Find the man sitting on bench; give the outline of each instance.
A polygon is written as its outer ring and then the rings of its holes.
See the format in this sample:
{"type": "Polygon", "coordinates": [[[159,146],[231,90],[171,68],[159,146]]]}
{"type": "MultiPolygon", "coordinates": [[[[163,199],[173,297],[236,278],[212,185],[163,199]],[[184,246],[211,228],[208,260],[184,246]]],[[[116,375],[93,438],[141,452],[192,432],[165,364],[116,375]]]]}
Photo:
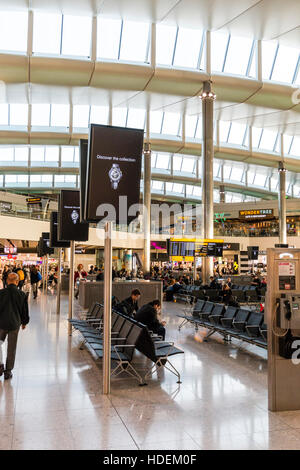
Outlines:
{"type": "Polygon", "coordinates": [[[115,307],[117,311],[126,315],[129,316],[133,317],[136,312],[137,312],[139,308],[138,305],[138,301],[141,295],[140,291],[138,289],[134,289],[131,293],[131,296],[125,299],[121,302],[115,307]]]}
{"type": "Polygon", "coordinates": [[[158,335],[162,337],[162,340],[165,340],[165,336],[166,332],[165,328],[166,322],[158,320],[158,315],[161,309],[161,304],[159,300],[155,300],[147,304],[146,304],[139,309],[135,316],[135,320],[147,326],[149,330],[158,335]]]}

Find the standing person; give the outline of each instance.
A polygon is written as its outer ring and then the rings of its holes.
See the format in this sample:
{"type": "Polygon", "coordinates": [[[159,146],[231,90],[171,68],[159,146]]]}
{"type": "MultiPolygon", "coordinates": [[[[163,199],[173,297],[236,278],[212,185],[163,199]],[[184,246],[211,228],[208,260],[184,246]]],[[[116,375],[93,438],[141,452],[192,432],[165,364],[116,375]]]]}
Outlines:
{"type": "Polygon", "coordinates": [[[18,287],[21,291],[22,290],[25,282],[25,273],[24,269],[20,266],[16,268],[16,273],[19,277],[19,282],[18,287]]]}
{"type": "Polygon", "coordinates": [[[33,298],[36,299],[38,292],[38,284],[41,278],[41,276],[36,266],[32,266],[30,273],[30,281],[32,288],[33,294],[33,298]]]}
{"type": "Polygon", "coordinates": [[[83,265],[81,264],[80,263],[77,267],[77,271],[75,271],[74,275],[75,293],[75,298],[78,299],[79,291],[79,283],[80,279],[84,279],[87,277],[87,273],[84,269],[83,265]]]}
{"type": "Polygon", "coordinates": [[[27,298],[25,293],[18,289],[19,278],[16,273],[10,273],[7,278],[7,288],[0,291],[0,376],[4,375],[5,380],[12,379],[12,371],[14,367],[17,344],[18,335],[20,327],[24,330],[29,321],[29,316],[27,298]],[[2,350],[2,345],[6,338],[8,336],[7,355],[6,365],[4,369],[2,350]]]}
{"type": "Polygon", "coordinates": [[[5,288],[7,284],[7,278],[10,272],[10,271],[7,265],[5,265],[4,268],[2,275],[3,288],[5,288]]]}
{"type": "Polygon", "coordinates": [[[138,311],[135,316],[135,320],[147,326],[152,332],[161,336],[164,341],[166,332],[165,328],[166,322],[158,320],[158,315],[161,309],[161,302],[157,299],[141,307],[138,311]]]}

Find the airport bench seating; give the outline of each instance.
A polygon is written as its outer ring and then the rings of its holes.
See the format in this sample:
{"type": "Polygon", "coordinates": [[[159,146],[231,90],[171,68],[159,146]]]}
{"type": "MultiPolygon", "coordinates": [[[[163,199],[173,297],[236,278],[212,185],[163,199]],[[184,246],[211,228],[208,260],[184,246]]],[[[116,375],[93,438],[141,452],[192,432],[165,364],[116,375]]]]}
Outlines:
{"type": "Polygon", "coordinates": [[[197,301],[192,311],[177,315],[182,321],[178,327],[179,331],[185,324],[189,323],[193,324],[196,330],[200,327],[208,328],[208,334],[204,337],[205,342],[212,334],[217,333],[221,334],[225,341],[231,341],[232,337],[267,349],[267,326],[263,323],[264,317],[263,313],[250,310],[245,308],[229,306],[227,307],[223,304],[206,301],[197,301]]]}
{"type": "MultiPolygon", "coordinates": [[[[152,333],[146,326],[127,316],[113,309],[111,320],[111,360],[117,363],[116,367],[112,370],[111,375],[116,377],[124,372],[138,380],[140,385],[146,385],[146,379],[150,377],[159,368],[164,367],[171,372],[178,378],[177,382],[181,384],[180,374],[171,362],[169,358],[172,356],[184,353],[181,349],[175,347],[173,342],[166,341],[162,341],[160,337],[152,333]],[[144,378],[140,375],[132,363],[135,348],[154,363],[146,372],[144,378]]],[[[104,345],[103,344],[103,305],[96,303],[91,308],[87,316],[87,320],[70,320],[73,328],[79,331],[83,338],[83,341],[80,347],[87,345],[93,350],[99,359],[103,358],[104,345]],[[97,318],[93,317],[97,311],[97,318]]]]}

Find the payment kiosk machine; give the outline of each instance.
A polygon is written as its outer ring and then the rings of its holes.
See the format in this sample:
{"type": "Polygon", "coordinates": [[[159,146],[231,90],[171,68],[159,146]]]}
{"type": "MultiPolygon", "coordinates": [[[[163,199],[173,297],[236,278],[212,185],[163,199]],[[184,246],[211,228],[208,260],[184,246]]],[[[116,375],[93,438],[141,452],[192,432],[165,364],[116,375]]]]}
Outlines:
{"type": "Polygon", "coordinates": [[[300,249],[278,248],[269,248],[267,252],[268,281],[265,310],[265,318],[268,328],[268,387],[269,409],[273,411],[300,410],[300,249]]]}

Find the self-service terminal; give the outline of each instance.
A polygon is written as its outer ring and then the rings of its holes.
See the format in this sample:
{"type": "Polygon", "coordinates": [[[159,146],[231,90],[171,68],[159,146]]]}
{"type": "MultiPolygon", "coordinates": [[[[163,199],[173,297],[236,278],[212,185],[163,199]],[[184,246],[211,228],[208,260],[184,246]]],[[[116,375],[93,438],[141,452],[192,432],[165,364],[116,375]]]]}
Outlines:
{"type": "Polygon", "coordinates": [[[300,410],[300,285],[300,249],[278,248],[269,248],[267,252],[268,282],[265,309],[265,313],[268,330],[268,389],[269,407],[270,411],[300,410]]]}

